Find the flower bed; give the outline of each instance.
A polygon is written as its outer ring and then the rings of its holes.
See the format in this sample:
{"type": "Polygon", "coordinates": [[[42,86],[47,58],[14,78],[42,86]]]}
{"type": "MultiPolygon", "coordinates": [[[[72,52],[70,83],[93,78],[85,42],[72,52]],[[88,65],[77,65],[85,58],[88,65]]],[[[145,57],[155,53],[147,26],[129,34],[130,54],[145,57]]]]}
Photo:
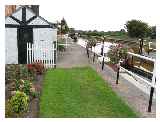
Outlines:
{"type": "Polygon", "coordinates": [[[5,116],[8,117],[37,117],[38,114],[35,114],[32,109],[34,108],[35,110],[35,106],[37,106],[36,109],[38,109],[39,100],[39,96],[41,89],[41,82],[38,81],[41,80],[42,82],[42,79],[36,78],[43,75],[45,71],[43,64],[40,62],[34,62],[36,63],[26,65],[20,64],[16,64],[6,65],[5,75],[7,76],[5,78],[6,82],[5,80],[6,87],[5,85],[6,95],[5,97],[6,101],[6,105],[5,109],[6,111],[5,116]],[[33,112],[34,114],[34,115],[32,114],[33,112]]]}

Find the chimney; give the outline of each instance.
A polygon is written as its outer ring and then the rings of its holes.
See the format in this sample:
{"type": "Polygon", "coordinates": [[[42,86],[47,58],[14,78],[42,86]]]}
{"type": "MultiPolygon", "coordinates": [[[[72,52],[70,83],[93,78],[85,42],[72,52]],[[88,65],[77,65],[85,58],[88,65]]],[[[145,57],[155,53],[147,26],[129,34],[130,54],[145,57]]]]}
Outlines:
{"type": "Polygon", "coordinates": [[[36,15],[39,16],[39,5],[31,5],[31,8],[36,15]]]}
{"type": "Polygon", "coordinates": [[[16,9],[16,5],[6,5],[5,8],[5,16],[8,16],[12,14],[16,9]]]}

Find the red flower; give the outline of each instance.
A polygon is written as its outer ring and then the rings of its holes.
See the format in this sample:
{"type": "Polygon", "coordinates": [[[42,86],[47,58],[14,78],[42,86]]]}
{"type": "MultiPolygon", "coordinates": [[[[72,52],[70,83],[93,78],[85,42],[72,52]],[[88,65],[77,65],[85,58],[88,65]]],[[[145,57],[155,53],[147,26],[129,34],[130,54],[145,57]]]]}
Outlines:
{"type": "Polygon", "coordinates": [[[33,66],[32,64],[27,64],[27,66],[28,70],[32,70],[33,66]]]}

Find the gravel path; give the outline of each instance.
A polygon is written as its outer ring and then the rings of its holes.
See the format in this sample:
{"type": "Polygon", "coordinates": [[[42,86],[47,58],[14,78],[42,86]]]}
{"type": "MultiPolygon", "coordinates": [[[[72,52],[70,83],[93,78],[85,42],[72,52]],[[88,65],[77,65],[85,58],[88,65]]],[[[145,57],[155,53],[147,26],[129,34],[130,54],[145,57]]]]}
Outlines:
{"type": "Polygon", "coordinates": [[[58,68],[68,68],[75,67],[90,66],[95,70],[96,70],[101,77],[106,80],[106,81],[119,96],[126,101],[127,104],[140,114],[140,117],[156,117],[156,104],[155,99],[153,100],[152,111],[153,112],[149,113],[147,112],[149,96],[143,92],[139,89],[129,82],[121,75],[120,76],[119,84],[117,86],[115,83],[116,77],[116,73],[108,66],[106,65],[105,64],[103,72],[101,69],[101,64],[96,61],[93,64],[92,59],[88,59],[87,57],[85,48],[82,47],[74,43],[73,43],[65,50],[67,51],[58,54],[57,67],[58,68]]]}

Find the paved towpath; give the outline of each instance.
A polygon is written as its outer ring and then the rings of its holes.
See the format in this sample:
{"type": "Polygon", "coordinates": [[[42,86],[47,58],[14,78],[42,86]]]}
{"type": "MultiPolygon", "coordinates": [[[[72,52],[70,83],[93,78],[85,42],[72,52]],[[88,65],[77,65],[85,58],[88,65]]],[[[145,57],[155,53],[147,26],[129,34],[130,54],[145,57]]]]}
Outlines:
{"type": "Polygon", "coordinates": [[[87,58],[86,54],[86,50],[82,47],[79,45],[78,45],[75,43],[70,42],[70,45],[65,49],[67,50],[63,52],[59,52],[57,62],[57,67],[64,68],[79,67],[88,66],[89,64],[88,58],[87,58]]]}
{"type": "Polygon", "coordinates": [[[116,76],[116,74],[109,66],[105,65],[103,72],[101,69],[101,64],[96,61],[93,64],[92,59],[88,59],[87,57],[85,48],[80,46],[75,43],[71,43],[68,47],[65,52],[58,54],[57,67],[58,68],[66,68],[77,67],[90,66],[95,70],[97,71],[99,75],[105,79],[105,80],[120,97],[126,101],[126,103],[136,111],[140,113],[140,117],[154,117],[156,116],[155,111],[156,113],[156,108],[155,99],[153,100],[152,111],[153,112],[149,113],[147,111],[149,96],[136,87],[131,83],[126,80],[121,74],[120,77],[120,81],[118,85],[115,84],[116,76]]]}

